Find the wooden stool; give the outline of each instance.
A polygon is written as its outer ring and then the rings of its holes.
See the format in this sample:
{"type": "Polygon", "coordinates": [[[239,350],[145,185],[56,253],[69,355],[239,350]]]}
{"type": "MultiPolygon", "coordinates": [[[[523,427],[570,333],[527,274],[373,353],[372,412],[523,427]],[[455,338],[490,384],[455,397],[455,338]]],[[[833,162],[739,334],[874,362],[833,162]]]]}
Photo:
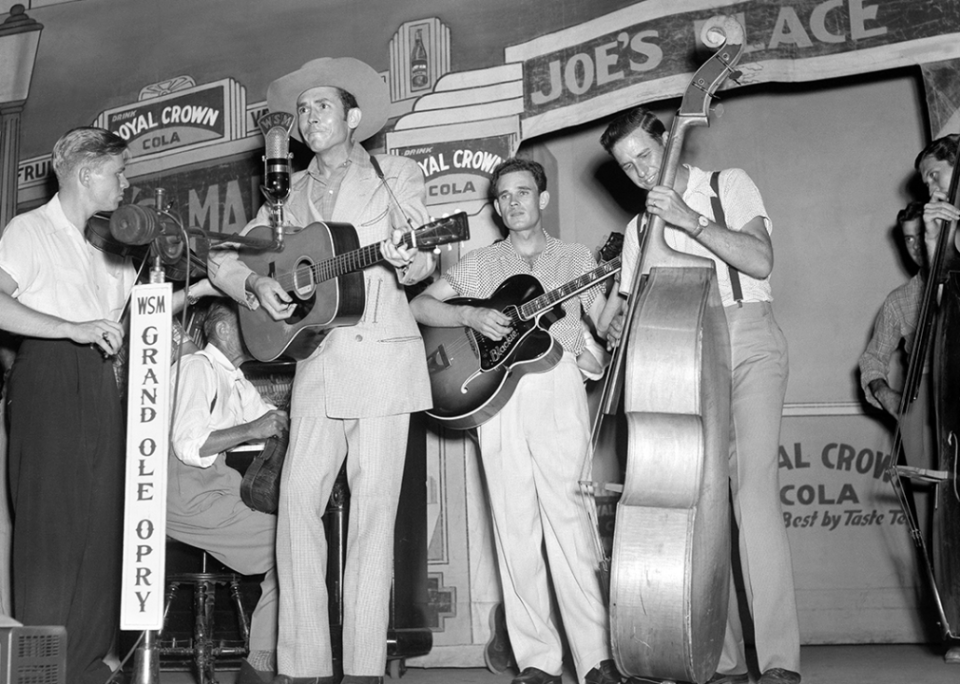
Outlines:
{"type": "MultiPolygon", "coordinates": [[[[166,606],[168,611],[181,585],[193,585],[193,608],[194,626],[192,639],[186,644],[177,645],[175,638],[170,644],[160,632],[159,656],[192,657],[199,684],[217,684],[215,676],[216,659],[220,657],[243,658],[249,653],[249,622],[241,600],[240,585],[240,576],[219,564],[204,551],[196,549],[201,552],[200,568],[198,572],[181,572],[167,574],[166,606]],[[231,603],[235,609],[242,639],[242,646],[229,646],[215,638],[214,605],[218,586],[228,587],[231,603]]],[[[168,547],[178,545],[191,549],[195,548],[168,538],[168,547]]]]}

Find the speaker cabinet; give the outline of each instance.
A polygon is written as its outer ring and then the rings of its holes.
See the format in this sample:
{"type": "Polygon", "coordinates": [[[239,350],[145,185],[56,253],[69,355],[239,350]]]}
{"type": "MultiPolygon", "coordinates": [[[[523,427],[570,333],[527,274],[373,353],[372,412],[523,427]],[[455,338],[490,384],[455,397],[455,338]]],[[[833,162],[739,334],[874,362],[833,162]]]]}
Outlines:
{"type": "Polygon", "coordinates": [[[12,627],[0,627],[0,684],[66,684],[66,628],[61,626],[16,626],[12,627]]]}

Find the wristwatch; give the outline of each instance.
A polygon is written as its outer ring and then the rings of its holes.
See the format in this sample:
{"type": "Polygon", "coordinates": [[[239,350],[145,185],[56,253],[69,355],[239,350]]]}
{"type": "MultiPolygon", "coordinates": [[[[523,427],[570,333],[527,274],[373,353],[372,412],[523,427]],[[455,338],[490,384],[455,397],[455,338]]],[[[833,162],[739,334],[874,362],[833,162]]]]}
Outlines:
{"type": "Polygon", "coordinates": [[[691,237],[697,238],[709,224],[709,220],[705,215],[700,214],[697,219],[698,227],[695,233],[691,233],[691,237]]]}

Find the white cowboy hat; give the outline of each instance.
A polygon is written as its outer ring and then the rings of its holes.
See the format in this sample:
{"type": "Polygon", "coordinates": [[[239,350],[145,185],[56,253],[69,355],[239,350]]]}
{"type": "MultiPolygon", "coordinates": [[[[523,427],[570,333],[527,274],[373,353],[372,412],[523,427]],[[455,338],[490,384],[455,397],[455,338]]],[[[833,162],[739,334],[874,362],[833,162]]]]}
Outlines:
{"type": "MultiPolygon", "coordinates": [[[[296,114],[298,97],[305,91],[311,88],[324,86],[341,88],[354,96],[362,113],[361,121],[355,132],[355,139],[359,142],[370,138],[382,129],[388,118],[390,101],[387,86],[379,74],[364,62],[350,57],[338,58],[323,57],[309,61],[299,69],[272,82],[267,89],[267,100],[270,111],[286,111],[296,114]]],[[[296,139],[303,141],[298,127],[294,126],[292,133],[296,139]]]]}

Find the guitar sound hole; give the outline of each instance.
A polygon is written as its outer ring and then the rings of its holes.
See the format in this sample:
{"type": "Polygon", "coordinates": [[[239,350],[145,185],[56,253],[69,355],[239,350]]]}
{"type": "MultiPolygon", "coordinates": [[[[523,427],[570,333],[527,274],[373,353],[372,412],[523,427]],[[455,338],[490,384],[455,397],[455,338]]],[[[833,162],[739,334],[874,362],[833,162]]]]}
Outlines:
{"type": "Polygon", "coordinates": [[[289,325],[295,325],[307,318],[314,307],[316,299],[315,294],[311,294],[307,299],[301,299],[298,292],[287,292],[292,298],[295,305],[294,313],[284,321],[289,325]]]}
{"type": "Polygon", "coordinates": [[[286,321],[289,325],[295,325],[307,318],[312,310],[316,300],[316,290],[315,275],[313,271],[314,265],[311,259],[304,257],[297,261],[292,273],[293,283],[293,290],[288,292],[296,304],[294,312],[286,321]]]}

